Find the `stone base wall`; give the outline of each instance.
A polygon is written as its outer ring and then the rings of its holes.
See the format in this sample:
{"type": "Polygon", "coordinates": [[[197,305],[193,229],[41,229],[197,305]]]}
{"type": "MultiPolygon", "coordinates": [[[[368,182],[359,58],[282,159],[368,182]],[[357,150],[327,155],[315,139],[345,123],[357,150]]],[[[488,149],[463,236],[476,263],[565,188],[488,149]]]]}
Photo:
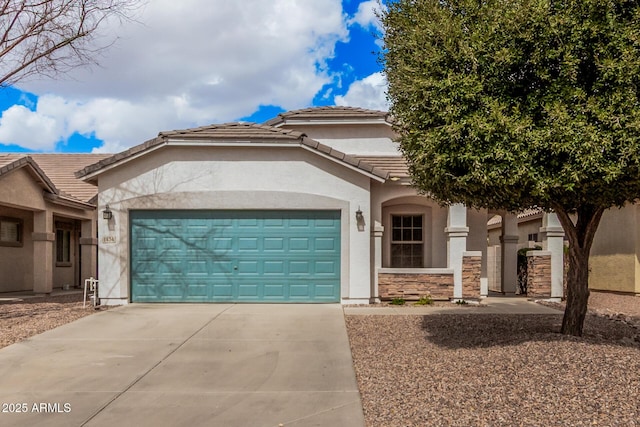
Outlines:
{"type": "Polygon", "coordinates": [[[533,298],[551,298],[551,253],[547,251],[532,251],[527,253],[527,296],[533,298]]]}
{"type": "Polygon", "coordinates": [[[481,255],[469,255],[471,256],[463,255],[462,282],[462,291],[463,298],[476,299],[480,298],[480,282],[482,265],[481,262],[481,255]]]}
{"type": "Polygon", "coordinates": [[[378,283],[379,295],[381,300],[390,300],[394,298],[401,298],[405,300],[416,300],[428,295],[435,300],[450,300],[453,296],[453,274],[405,273],[378,273],[378,283]]]}

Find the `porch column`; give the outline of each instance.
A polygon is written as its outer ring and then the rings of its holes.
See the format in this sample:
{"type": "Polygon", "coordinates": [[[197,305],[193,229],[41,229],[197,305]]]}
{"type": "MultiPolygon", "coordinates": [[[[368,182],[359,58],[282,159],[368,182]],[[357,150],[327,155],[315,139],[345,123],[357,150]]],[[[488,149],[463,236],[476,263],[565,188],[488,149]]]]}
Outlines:
{"type": "Polygon", "coordinates": [[[80,279],[80,284],[82,285],[85,279],[92,277],[97,278],[97,246],[98,242],[97,235],[97,228],[95,220],[83,220],[81,226],[81,237],[79,242],[80,246],[81,254],[80,279]]]}
{"type": "Polygon", "coordinates": [[[34,212],[34,230],[32,234],[33,246],[34,267],[33,276],[34,280],[33,287],[34,294],[51,294],[53,287],[53,274],[54,252],[55,233],[53,231],[53,216],[51,212],[45,211],[34,212]]]}
{"type": "Polygon", "coordinates": [[[466,250],[466,242],[469,231],[467,224],[467,208],[462,204],[454,204],[449,207],[448,212],[447,227],[444,229],[447,236],[447,265],[449,269],[453,269],[454,288],[453,293],[454,299],[461,299],[463,296],[462,272],[463,268],[463,255],[466,250]]]}
{"type": "Polygon", "coordinates": [[[506,213],[502,215],[502,234],[500,238],[501,246],[501,291],[504,293],[516,293],[517,289],[517,247],[519,238],[518,233],[517,215],[510,213],[506,213]]]}
{"type": "Polygon", "coordinates": [[[374,303],[380,302],[379,288],[378,277],[379,273],[379,269],[382,268],[382,239],[384,232],[384,227],[378,221],[374,221],[374,225],[371,233],[374,241],[373,262],[373,266],[374,274],[373,281],[374,287],[372,295],[371,302],[374,303]]]}
{"type": "Polygon", "coordinates": [[[555,213],[545,213],[543,217],[543,223],[540,232],[542,236],[542,244],[543,250],[551,252],[551,298],[559,300],[563,297],[564,249],[564,231],[555,213]]]}

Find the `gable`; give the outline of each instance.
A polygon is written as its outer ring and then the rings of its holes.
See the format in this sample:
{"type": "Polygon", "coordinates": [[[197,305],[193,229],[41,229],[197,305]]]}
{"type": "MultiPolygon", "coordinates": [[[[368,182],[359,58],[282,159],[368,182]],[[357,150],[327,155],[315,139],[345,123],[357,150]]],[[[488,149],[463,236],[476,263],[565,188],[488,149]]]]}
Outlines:
{"type": "Polygon", "coordinates": [[[76,177],[81,178],[88,182],[96,182],[99,175],[158,150],[163,150],[169,147],[252,147],[260,149],[287,148],[303,149],[321,157],[326,158],[346,168],[354,170],[368,177],[383,182],[387,177],[388,173],[331,147],[309,138],[303,133],[285,129],[280,129],[270,126],[251,123],[230,123],[221,125],[215,125],[178,131],[162,132],[155,138],[137,146],[88,166],[76,173],[76,177]]]}
{"type": "Polygon", "coordinates": [[[42,210],[46,208],[43,196],[43,187],[35,181],[32,175],[25,166],[5,174],[0,175],[0,204],[34,210],[42,210]]]}

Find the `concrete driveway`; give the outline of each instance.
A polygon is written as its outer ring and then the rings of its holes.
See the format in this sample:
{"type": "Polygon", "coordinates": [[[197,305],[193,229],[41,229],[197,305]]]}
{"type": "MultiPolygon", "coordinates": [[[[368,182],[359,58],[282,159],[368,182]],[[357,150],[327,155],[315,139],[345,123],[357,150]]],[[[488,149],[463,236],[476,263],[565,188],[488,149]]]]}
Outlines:
{"type": "Polygon", "coordinates": [[[303,305],[166,304],[160,305],[137,304],[98,313],[0,350],[0,425],[5,426],[226,426],[362,426],[364,422],[360,397],[355,377],[342,309],[339,304],[303,305]]]}

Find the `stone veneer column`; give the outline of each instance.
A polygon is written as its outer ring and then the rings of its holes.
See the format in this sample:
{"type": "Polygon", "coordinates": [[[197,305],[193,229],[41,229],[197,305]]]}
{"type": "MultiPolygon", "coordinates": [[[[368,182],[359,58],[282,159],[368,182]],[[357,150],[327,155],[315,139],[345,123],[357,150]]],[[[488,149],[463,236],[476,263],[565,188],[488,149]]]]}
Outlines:
{"type": "Polygon", "coordinates": [[[500,238],[501,246],[501,291],[504,293],[515,293],[517,289],[517,247],[519,238],[518,233],[517,215],[510,213],[506,213],[502,215],[502,233],[500,238]]]}
{"type": "Polygon", "coordinates": [[[528,265],[527,272],[527,296],[533,298],[549,298],[551,295],[551,263],[552,255],[549,251],[539,250],[527,251],[527,261],[528,265]]]}
{"type": "Polygon", "coordinates": [[[466,250],[466,242],[469,231],[467,224],[467,208],[462,204],[454,204],[449,207],[447,225],[445,232],[447,236],[447,264],[449,269],[453,269],[454,289],[454,299],[461,299],[463,296],[462,273],[463,263],[463,254],[466,250]]]}
{"type": "Polygon", "coordinates": [[[93,220],[83,220],[82,225],[80,242],[81,257],[80,280],[80,284],[83,285],[85,280],[91,277],[97,278],[97,247],[98,243],[96,222],[93,220]]]}
{"type": "Polygon", "coordinates": [[[54,251],[55,234],[53,231],[53,214],[47,211],[34,212],[34,230],[32,234],[33,246],[34,267],[33,276],[34,280],[33,287],[34,294],[51,294],[53,287],[53,275],[54,251]]]}
{"type": "Polygon", "coordinates": [[[481,289],[482,257],[482,251],[465,251],[463,255],[462,286],[463,284],[463,298],[478,299],[482,296],[481,289]]]}
{"type": "Polygon", "coordinates": [[[373,281],[374,287],[371,299],[371,302],[380,302],[379,281],[379,271],[382,267],[382,240],[384,232],[384,228],[378,221],[374,221],[374,225],[371,232],[374,241],[373,262],[373,281]]]}
{"type": "Polygon", "coordinates": [[[545,213],[543,217],[543,225],[540,229],[542,237],[542,249],[550,252],[551,256],[550,266],[551,284],[550,298],[560,300],[563,296],[564,249],[564,231],[555,213],[545,213]]]}

